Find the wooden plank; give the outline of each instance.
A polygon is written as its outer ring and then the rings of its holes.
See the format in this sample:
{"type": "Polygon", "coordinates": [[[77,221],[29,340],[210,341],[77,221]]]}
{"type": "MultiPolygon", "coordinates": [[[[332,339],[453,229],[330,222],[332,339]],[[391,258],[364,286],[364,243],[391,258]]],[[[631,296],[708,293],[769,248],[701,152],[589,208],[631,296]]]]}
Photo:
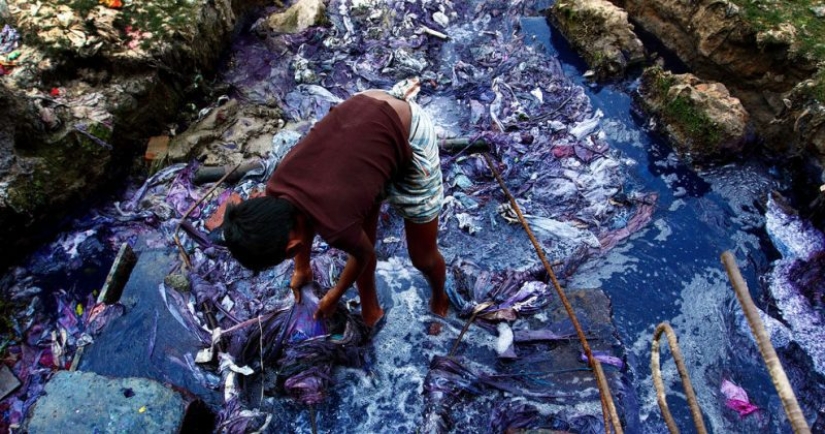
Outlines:
{"type": "Polygon", "coordinates": [[[108,304],[113,304],[119,301],[125,286],[137,261],[137,256],[128,244],[124,243],[121,247],[116,257],[97,300],[98,302],[102,302],[108,304]]]}

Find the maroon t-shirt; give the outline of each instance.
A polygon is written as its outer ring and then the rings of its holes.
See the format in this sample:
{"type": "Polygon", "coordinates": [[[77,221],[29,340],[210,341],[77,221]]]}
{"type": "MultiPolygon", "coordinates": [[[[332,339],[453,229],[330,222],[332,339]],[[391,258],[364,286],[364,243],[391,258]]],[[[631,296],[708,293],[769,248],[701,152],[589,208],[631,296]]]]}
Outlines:
{"type": "Polygon", "coordinates": [[[326,116],[315,124],[310,131],[282,160],[267,183],[267,195],[284,198],[301,210],[314,224],[319,235],[330,245],[346,251],[358,244],[364,220],[381,196],[388,182],[410,163],[412,152],[399,116],[389,103],[363,95],[357,95],[333,107],[326,116]]]}

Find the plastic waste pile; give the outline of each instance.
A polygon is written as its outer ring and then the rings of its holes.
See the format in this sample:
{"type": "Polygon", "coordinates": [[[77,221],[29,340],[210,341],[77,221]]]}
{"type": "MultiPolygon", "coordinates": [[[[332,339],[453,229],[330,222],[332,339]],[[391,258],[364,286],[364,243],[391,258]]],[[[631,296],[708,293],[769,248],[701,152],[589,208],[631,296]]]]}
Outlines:
{"type": "Polygon", "coordinates": [[[14,61],[20,56],[20,52],[18,50],[20,37],[18,32],[13,28],[6,24],[0,32],[0,76],[7,74],[8,70],[7,69],[14,66],[14,61]]]}
{"type": "Polygon", "coordinates": [[[785,347],[791,342],[797,343],[811,359],[814,370],[821,375],[825,374],[825,336],[822,325],[825,320],[825,281],[822,277],[825,269],[825,235],[810,223],[804,220],[786,204],[782,196],[772,195],[768,201],[766,215],[766,231],[782,257],[774,261],[767,281],[769,290],[778,310],[785,322],[778,324],[788,338],[777,347],[785,347]]]}

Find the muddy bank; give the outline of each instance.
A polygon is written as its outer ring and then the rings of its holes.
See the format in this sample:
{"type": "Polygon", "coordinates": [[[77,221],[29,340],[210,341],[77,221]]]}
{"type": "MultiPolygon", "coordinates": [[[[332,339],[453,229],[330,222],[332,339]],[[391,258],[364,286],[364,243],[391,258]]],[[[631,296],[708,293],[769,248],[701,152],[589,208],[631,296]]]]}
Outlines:
{"type": "Polygon", "coordinates": [[[816,55],[804,46],[803,31],[793,23],[786,23],[770,28],[760,28],[749,20],[744,9],[732,2],[705,0],[687,3],[673,0],[640,1],[636,0],[620,0],[613,2],[627,11],[630,20],[640,28],[654,36],[701,78],[724,83],[735,97],[739,98],[753,118],[757,130],[764,139],[767,148],[781,154],[791,154],[804,151],[809,152],[821,163],[825,155],[822,141],[796,123],[805,111],[822,105],[822,100],[812,91],[804,92],[809,87],[805,80],[815,79],[818,68],[816,55]],[[792,98],[791,94],[806,93],[804,98],[792,98]]]}

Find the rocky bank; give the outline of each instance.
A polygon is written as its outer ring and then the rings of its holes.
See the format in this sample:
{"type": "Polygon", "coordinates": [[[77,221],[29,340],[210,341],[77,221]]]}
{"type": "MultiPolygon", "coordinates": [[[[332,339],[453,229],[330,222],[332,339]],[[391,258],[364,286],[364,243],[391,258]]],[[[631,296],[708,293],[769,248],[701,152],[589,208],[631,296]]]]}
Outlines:
{"type": "Polygon", "coordinates": [[[55,230],[61,220],[114,185],[139,161],[149,136],[174,133],[175,123],[197,115],[197,107],[186,104],[211,93],[207,83],[241,18],[258,3],[250,0],[180,1],[137,2],[66,0],[33,3],[20,0],[1,0],[0,5],[0,63],[0,101],[4,114],[0,120],[0,242],[5,246],[0,255],[0,267],[21,257],[21,253],[55,230]]]}
{"type": "Polygon", "coordinates": [[[768,148],[779,153],[808,152],[821,163],[825,161],[825,143],[822,129],[823,95],[816,90],[822,88],[821,60],[814,53],[815,48],[805,47],[805,37],[822,40],[823,35],[802,35],[803,30],[793,22],[785,22],[769,28],[760,28],[748,20],[745,10],[734,2],[707,0],[688,2],[673,0],[656,0],[650,1],[628,0],[615,2],[627,10],[631,20],[655,37],[671,50],[700,77],[724,83],[735,97],[739,99],[754,119],[754,123],[768,148]]]}
{"type": "MultiPolygon", "coordinates": [[[[801,177],[800,182],[814,187],[803,193],[810,200],[820,193],[815,189],[824,182],[822,168],[825,164],[825,88],[823,54],[825,50],[825,19],[820,8],[803,3],[781,6],[795,9],[791,12],[777,12],[778,5],[758,1],[745,3],[736,1],[702,0],[690,2],[675,0],[583,0],[572,7],[566,2],[558,1],[548,14],[572,45],[580,51],[599,79],[615,78],[616,74],[605,74],[594,51],[623,53],[629,59],[628,37],[614,39],[610,50],[601,50],[592,40],[594,34],[625,34],[630,30],[653,37],[690,69],[694,77],[687,81],[702,82],[701,91],[691,87],[690,97],[682,100],[695,112],[718,126],[735,119],[736,140],[728,133],[716,134],[706,128],[698,128],[698,134],[690,134],[691,125],[675,125],[677,117],[658,101],[661,92],[650,92],[651,87],[642,85],[643,106],[659,121],[660,128],[682,154],[691,156],[694,161],[728,161],[741,155],[742,151],[765,151],[773,158],[794,159],[809,170],[809,174],[801,177]],[[742,121],[749,121],[757,134],[754,139],[763,146],[742,146],[742,121]],[[613,21],[589,19],[595,11],[619,9],[613,21]],[[784,21],[773,24],[765,18],[783,17],[784,21]],[[621,13],[626,13],[627,23],[621,20],[621,13]]],[[[685,86],[671,90],[661,89],[672,97],[685,91],[685,86]]],[[[647,72],[646,77],[661,76],[660,72],[647,72]]],[[[680,117],[691,122],[696,117],[680,117]]],[[[648,57],[657,55],[648,51],[648,57]]]]}

